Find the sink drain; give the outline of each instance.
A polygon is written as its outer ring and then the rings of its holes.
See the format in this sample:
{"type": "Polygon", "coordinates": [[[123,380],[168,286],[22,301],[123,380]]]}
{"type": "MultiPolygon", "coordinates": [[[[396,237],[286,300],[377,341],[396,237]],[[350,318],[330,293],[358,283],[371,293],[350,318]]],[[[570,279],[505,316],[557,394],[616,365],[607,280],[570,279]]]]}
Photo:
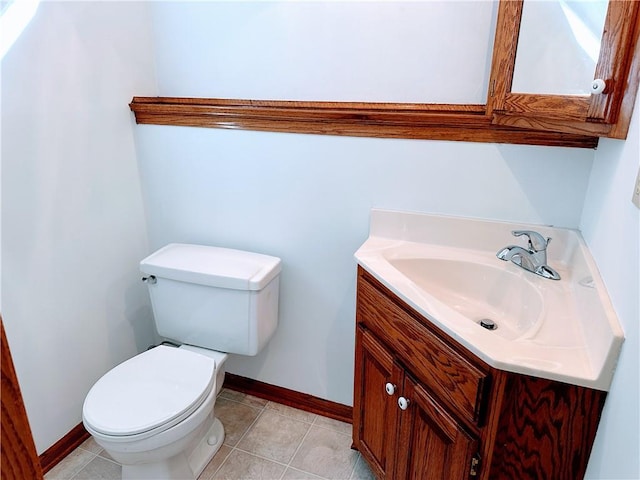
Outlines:
{"type": "Polygon", "coordinates": [[[478,323],[484,328],[488,330],[494,330],[498,328],[497,324],[492,320],[487,318],[485,319],[480,319],[478,323]]]}

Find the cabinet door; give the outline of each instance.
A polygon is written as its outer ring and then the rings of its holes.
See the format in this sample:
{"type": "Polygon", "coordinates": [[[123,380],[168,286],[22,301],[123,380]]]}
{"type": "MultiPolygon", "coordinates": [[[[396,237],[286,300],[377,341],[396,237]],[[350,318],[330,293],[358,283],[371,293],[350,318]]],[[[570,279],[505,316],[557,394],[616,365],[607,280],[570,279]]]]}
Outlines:
{"type": "Polygon", "coordinates": [[[402,380],[402,372],[394,362],[392,355],[370,332],[359,326],[356,332],[356,346],[353,435],[354,444],[366,459],[378,479],[392,479],[398,412],[397,399],[402,380]]]}
{"type": "Polygon", "coordinates": [[[401,398],[407,401],[406,410],[397,409],[401,412],[397,451],[396,480],[465,480],[469,478],[473,459],[478,451],[478,441],[466,431],[464,427],[450,415],[430,396],[426,390],[406,374],[402,391],[401,398]]]}

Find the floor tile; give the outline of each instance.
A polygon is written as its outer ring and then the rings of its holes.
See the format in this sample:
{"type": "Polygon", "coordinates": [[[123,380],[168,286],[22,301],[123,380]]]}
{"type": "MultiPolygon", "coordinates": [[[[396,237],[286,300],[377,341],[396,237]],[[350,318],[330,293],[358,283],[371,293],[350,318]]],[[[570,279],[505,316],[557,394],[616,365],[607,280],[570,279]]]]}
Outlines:
{"type": "Polygon", "coordinates": [[[198,480],[210,480],[227,457],[230,453],[233,448],[223,444],[213,458],[208,464],[200,475],[198,480]]]}
{"type": "Polygon", "coordinates": [[[315,414],[274,402],[269,402],[266,406],[267,409],[274,410],[279,413],[286,416],[308,423],[313,423],[317,416],[315,414]]]}
{"type": "Polygon", "coordinates": [[[286,467],[283,465],[234,449],[225,460],[221,467],[212,478],[215,480],[276,480],[280,479],[286,467]]]}
{"type": "Polygon", "coordinates": [[[117,463],[116,461],[106,450],[102,449],[97,455],[103,458],[117,463]]]}
{"type": "Polygon", "coordinates": [[[247,433],[237,445],[238,448],[281,463],[289,463],[311,425],[280,414],[273,410],[265,409],[247,433]]]}
{"type": "MultiPolygon", "coordinates": [[[[373,475],[359,453],[351,449],[351,425],[301,410],[241,393],[223,389],[216,402],[215,412],[225,427],[225,442],[200,476],[198,480],[254,480],[375,480],[373,475]]],[[[91,437],[44,476],[46,480],[121,480],[121,467],[91,437]]]]}
{"type": "Polygon", "coordinates": [[[100,457],[96,457],[83,468],[77,475],[73,477],[73,480],[121,480],[121,475],[122,467],[115,463],[100,457]]]}
{"type": "Polygon", "coordinates": [[[223,397],[219,397],[216,402],[215,407],[215,414],[221,421],[225,430],[225,439],[224,443],[230,446],[235,446],[253,423],[261,412],[262,410],[230,400],[223,397]]]}
{"type": "Polygon", "coordinates": [[[323,477],[318,476],[310,473],[301,471],[290,467],[288,467],[283,476],[281,480],[324,480],[323,477]]]}
{"type": "Polygon", "coordinates": [[[90,438],[84,441],[84,442],[78,447],[84,450],[97,454],[104,450],[103,449],[93,438],[94,437],[90,437],[90,438]]]}
{"type": "Polygon", "coordinates": [[[351,480],[375,480],[375,477],[371,471],[368,465],[364,459],[360,454],[356,465],[351,477],[351,480]]]}
{"type": "Polygon", "coordinates": [[[343,434],[348,435],[352,434],[352,424],[321,416],[317,416],[317,417],[314,423],[315,425],[331,429],[343,434]]]}
{"type": "Polygon", "coordinates": [[[256,408],[262,408],[267,405],[268,401],[248,394],[227,389],[223,388],[220,392],[220,397],[235,401],[256,408]]]}
{"type": "Polygon", "coordinates": [[[96,454],[82,449],[78,448],[66,457],[45,475],[45,480],[69,480],[91,461],[95,458],[96,454]]]}
{"type": "Polygon", "coordinates": [[[342,480],[349,479],[357,460],[359,454],[351,448],[351,437],[332,430],[312,425],[302,444],[290,464],[294,468],[319,475],[330,480],[342,480]]]}

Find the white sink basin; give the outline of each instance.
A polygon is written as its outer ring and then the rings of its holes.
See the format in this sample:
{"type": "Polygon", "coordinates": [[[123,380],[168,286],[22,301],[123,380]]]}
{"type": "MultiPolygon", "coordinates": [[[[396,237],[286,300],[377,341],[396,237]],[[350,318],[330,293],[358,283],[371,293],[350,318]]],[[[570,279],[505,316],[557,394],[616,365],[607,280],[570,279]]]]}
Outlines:
{"type": "Polygon", "coordinates": [[[493,367],[512,372],[525,374],[603,390],[609,389],[624,336],[595,264],[579,232],[567,229],[421,214],[372,210],[370,237],[354,254],[358,263],[405,302],[443,331],[493,367]],[[536,230],[553,241],[547,251],[549,265],[560,273],[562,280],[556,281],[540,277],[513,264],[496,259],[496,251],[509,244],[518,243],[511,230],[536,230]],[[494,321],[498,328],[490,331],[478,322],[486,319],[494,321]]]}
{"type": "Polygon", "coordinates": [[[489,320],[498,328],[493,329],[494,334],[509,339],[515,339],[533,335],[541,324],[543,309],[543,298],[541,293],[521,275],[510,272],[497,262],[495,267],[472,262],[433,258],[421,258],[393,258],[388,260],[390,264],[424,291],[455,310],[481,328],[480,323],[489,320]]]}

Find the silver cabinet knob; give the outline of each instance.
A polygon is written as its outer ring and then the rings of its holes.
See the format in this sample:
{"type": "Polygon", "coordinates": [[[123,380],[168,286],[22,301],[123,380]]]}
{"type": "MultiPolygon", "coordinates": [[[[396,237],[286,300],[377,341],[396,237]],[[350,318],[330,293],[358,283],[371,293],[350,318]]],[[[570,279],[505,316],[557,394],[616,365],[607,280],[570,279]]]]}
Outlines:
{"type": "Polygon", "coordinates": [[[398,401],[398,405],[401,410],[407,410],[407,409],[409,405],[410,401],[404,397],[399,397],[398,401]]]}
{"type": "Polygon", "coordinates": [[[385,388],[386,393],[391,396],[392,395],[395,393],[396,387],[394,384],[390,383],[386,383],[385,388]]]}

